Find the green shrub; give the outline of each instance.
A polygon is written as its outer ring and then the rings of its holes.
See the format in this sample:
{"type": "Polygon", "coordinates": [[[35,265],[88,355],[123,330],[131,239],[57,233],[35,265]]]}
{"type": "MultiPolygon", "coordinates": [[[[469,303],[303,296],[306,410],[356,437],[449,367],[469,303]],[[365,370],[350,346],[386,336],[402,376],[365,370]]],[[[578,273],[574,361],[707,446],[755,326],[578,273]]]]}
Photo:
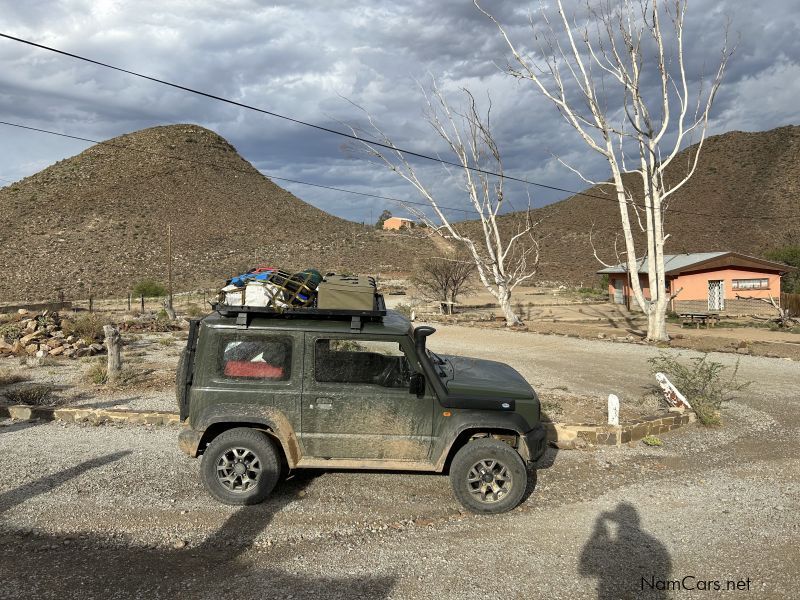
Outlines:
{"type": "Polygon", "coordinates": [[[37,384],[5,391],[3,393],[11,404],[40,405],[51,405],[54,403],[51,398],[51,394],[53,390],[52,386],[46,385],[41,385],[37,384]]]}
{"type": "Polygon", "coordinates": [[[395,310],[404,316],[410,319],[412,308],[410,304],[400,303],[395,306],[394,310],[395,310]]]}
{"type": "Polygon", "coordinates": [[[108,382],[107,365],[102,361],[94,360],[86,372],[86,376],[88,380],[97,385],[102,385],[108,382]]]}
{"type": "Polygon", "coordinates": [[[641,440],[645,445],[655,447],[659,447],[663,445],[663,443],[661,439],[653,435],[648,435],[644,437],[641,440]]]}
{"type": "Polygon", "coordinates": [[[63,319],[61,325],[62,330],[66,336],[75,336],[81,338],[88,344],[103,339],[104,335],[103,330],[103,326],[109,322],[96,314],[96,313],[82,314],[73,320],[63,319]]]}
{"type": "Polygon", "coordinates": [[[681,355],[661,354],[648,360],[653,373],[660,372],[665,373],[678,390],[684,395],[691,405],[701,423],[706,426],[713,426],[721,424],[721,411],[723,403],[727,402],[738,392],[747,388],[752,382],[742,382],[737,379],[739,364],[738,360],[729,378],[724,375],[727,369],[723,364],[709,360],[707,354],[689,359],[688,363],[680,362],[681,355]]]}
{"type": "Polygon", "coordinates": [[[139,297],[143,296],[146,297],[158,297],[165,296],[167,292],[166,288],[160,283],[151,279],[144,279],[135,284],[132,291],[133,295],[139,297]]]}
{"type": "Polygon", "coordinates": [[[186,315],[191,318],[196,318],[204,315],[204,312],[201,307],[193,303],[188,305],[186,311],[186,315]]]}
{"type": "Polygon", "coordinates": [[[160,338],[158,341],[159,344],[163,346],[172,346],[175,340],[167,337],[163,337],[165,338],[160,338]]]}
{"type": "Polygon", "coordinates": [[[13,322],[0,325],[0,340],[4,340],[8,343],[12,343],[18,340],[22,335],[23,329],[19,323],[13,322]]]}

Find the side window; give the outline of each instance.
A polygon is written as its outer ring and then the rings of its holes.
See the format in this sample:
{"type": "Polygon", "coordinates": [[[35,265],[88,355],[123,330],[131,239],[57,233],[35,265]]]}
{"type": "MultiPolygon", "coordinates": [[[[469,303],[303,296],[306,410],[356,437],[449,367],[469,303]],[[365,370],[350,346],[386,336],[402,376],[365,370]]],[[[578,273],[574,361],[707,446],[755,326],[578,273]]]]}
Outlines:
{"type": "Polygon", "coordinates": [[[290,379],[291,375],[292,349],[292,338],[277,336],[249,336],[227,336],[221,339],[218,374],[230,379],[245,380],[282,381],[290,379]]]}
{"type": "Polygon", "coordinates": [[[398,388],[409,387],[410,371],[407,359],[398,342],[333,339],[318,339],[315,344],[315,380],[319,382],[330,382],[379,385],[383,387],[398,388]]]}

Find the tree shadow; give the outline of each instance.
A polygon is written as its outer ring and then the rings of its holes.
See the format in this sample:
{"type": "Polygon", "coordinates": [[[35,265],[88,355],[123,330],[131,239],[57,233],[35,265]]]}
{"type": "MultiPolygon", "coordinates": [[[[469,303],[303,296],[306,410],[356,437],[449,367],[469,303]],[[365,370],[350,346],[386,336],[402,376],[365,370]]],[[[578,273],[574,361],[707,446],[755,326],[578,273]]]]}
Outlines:
{"type": "Polygon", "coordinates": [[[601,513],[595,522],[593,533],[582,550],[579,566],[579,575],[597,580],[598,600],[637,599],[644,598],[661,600],[668,598],[666,590],[660,589],[671,577],[672,561],[667,549],[658,539],[641,529],[640,517],[635,507],[627,502],[620,502],[613,511],[601,513]]]}
{"type": "MultiPolygon", "coordinates": [[[[338,577],[321,573],[322,569],[317,563],[298,564],[293,560],[302,553],[294,546],[254,547],[258,538],[278,513],[290,504],[302,501],[303,491],[317,473],[301,474],[287,478],[264,504],[235,509],[221,527],[196,546],[147,548],[131,542],[98,534],[76,535],[45,534],[32,537],[18,532],[0,533],[0,577],[4,582],[3,592],[14,598],[63,598],[71,592],[86,598],[230,598],[244,599],[290,598],[386,598],[394,587],[395,577],[362,576],[356,577],[338,577]],[[284,558],[290,561],[291,571],[274,566],[284,558]]],[[[53,476],[44,478],[0,496],[0,511],[5,510],[100,465],[109,464],[128,453],[122,452],[87,461],[53,476]]]]}

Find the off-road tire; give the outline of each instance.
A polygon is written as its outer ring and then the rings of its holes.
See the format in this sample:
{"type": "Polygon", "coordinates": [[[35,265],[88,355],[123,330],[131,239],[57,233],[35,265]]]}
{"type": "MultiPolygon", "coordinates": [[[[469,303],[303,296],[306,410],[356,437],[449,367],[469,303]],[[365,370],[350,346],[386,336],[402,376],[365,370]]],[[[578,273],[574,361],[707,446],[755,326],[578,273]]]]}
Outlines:
{"type": "MultiPolygon", "coordinates": [[[[243,427],[228,430],[213,439],[203,454],[201,466],[201,478],[206,489],[211,496],[222,503],[236,506],[257,504],[264,501],[278,483],[281,473],[280,458],[273,442],[265,433],[254,429],[243,427]],[[230,488],[221,480],[226,471],[219,471],[220,464],[235,463],[234,458],[240,453],[244,458],[252,456],[244,474],[249,478],[254,471],[247,470],[257,462],[259,471],[254,483],[245,489],[236,490],[230,488]]],[[[238,477],[239,487],[246,486],[240,474],[238,477]]],[[[229,473],[236,475],[232,465],[229,473]]],[[[235,482],[228,482],[232,487],[235,482]]]]}
{"type": "Polygon", "coordinates": [[[488,438],[470,441],[457,452],[451,463],[449,475],[455,497],[466,509],[479,514],[499,514],[513,509],[519,505],[524,498],[527,489],[528,471],[523,460],[515,450],[504,442],[488,438]],[[493,461],[503,469],[495,469],[498,477],[501,471],[505,473],[505,481],[498,479],[495,484],[504,493],[500,494],[490,493],[487,501],[483,500],[480,492],[475,489],[480,487],[480,482],[470,482],[471,470],[473,476],[481,473],[472,470],[480,464],[490,465],[493,461]],[[498,499],[491,499],[495,495],[498,499]]]}

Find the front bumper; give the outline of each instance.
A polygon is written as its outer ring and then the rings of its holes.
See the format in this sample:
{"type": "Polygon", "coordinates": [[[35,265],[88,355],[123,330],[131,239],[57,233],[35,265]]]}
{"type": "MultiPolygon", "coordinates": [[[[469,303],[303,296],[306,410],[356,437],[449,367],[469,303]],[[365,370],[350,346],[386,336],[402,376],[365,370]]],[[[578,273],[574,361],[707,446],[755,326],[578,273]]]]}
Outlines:
{"type": "Polygon", "coordinates": [[[526,461],[532,463],[538,461],[544,454],[547,448],[546,429],[540,422],[528,432],[521,436],[521,443],[520,454],[526,461]]]}
{"type": "Polygon", "coordinates": [[[178,443],[181,450],[183,452],[191,457],[197,457],[200,443],[202,438],[202,433],[191,428],[187,421],[184,425],[178,437],[178,443]]]}

